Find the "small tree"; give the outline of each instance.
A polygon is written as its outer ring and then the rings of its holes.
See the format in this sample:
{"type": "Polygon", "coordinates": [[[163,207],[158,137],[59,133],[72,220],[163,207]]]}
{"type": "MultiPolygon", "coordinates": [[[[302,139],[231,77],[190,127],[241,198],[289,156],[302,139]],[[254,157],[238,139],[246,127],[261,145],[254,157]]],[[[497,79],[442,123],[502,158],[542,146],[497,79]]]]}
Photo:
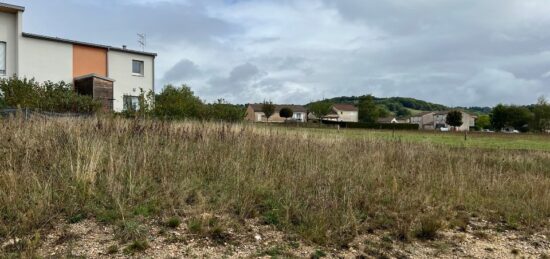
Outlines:
{"type": "Polygon", "coordinates": [[[541,132],[545,132],[550,129],[550,105],[544,96],[543,96],[539,98],[539,99],[533,110],[534,115],[534,119],[533,123],[534,129],[541,132]]]}
{"type": "Polygon", "coordinates": [[[328,101],[324,100],[325,101],[321,101],[310,104],[309,108],[312,114],[319,119],[320,123],[322,123],[322,119],[328,115],[331,112],[332,108],[332,103],[328,101]]]}
{"type": "Polygon", "coordinates": [[[279,113],[280,117],[285,118],[286,121],[287,119],[292,117],[294,112],[293,111],[291,108],[285,107],[281,109],[279,113]]]}
{"type": "Polygon", "coordinates": [[[167,119],[199,119],[203,116],[204,110],[204,105],[200,99],[194,95],[194,94],[188,86],[184,85],[178,88],[172,85],[166,85],[161,93],[157,95],[154,101],[154,107],[153,112],[156,117],[167,119]]]}
{"type": "Polygon", "coordinates": [[[453,110],[455,111],[450,111],[447,115],[446,119],[446,123],[451,126],[455,128],[460,126],[463,124],[462,117],[462,112],[457,110],[453,110]]]}
{"type": "Polygon", "coordinates": [[[378,108],[376,104],[372,95],[369,95],[365,96],[361,96],[359,99],[358,109],[359,113],[359,120],[363,122],[371,123],[375,123],[379,117],[379,113],[378,108]]]}
{"type": "Polygon", "coordinates": [[[476,121],[476,124],[477,128],[482,129],[486,129],[490,127],[491,127],[491,120],[490,116],[486,115],[480,115],[476,121]]]}
{"type": "Polygon", "coordinates": [[[262,106],[262,111],[266,117],[267,121],[268,122],[269,122],[269,118],[275,113],[275,105],[270,101],[264,101],[263,105],[262,106]]]}

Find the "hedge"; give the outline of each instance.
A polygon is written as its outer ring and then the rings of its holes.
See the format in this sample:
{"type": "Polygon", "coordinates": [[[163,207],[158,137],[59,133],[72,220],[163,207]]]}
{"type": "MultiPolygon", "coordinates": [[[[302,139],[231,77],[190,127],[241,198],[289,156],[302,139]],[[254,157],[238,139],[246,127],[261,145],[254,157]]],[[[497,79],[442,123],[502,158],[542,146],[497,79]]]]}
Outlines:
{"type": "Polygon", "coordinates": [[[355,128],[372,129],[395,130],[419,130],[419,124],[401,123],[396,123],[392,124],[388,123],[374,123],[352,122],[345,122],[327,121],[323,121],[323,124],[328,125],[339,125],[343,128],[355,128]]]}

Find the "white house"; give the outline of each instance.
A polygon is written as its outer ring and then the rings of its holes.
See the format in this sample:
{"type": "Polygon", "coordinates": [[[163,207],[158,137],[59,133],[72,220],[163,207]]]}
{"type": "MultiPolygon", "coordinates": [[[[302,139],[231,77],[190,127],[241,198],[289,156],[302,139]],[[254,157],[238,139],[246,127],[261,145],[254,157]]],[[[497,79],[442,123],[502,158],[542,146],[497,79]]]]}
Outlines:
{"type": "Polygon", "coordinates": [[[124,46],[120,48],[116,47],[27,33],[22,32],[24,7],[0,3],[0,79],[16,75],[20,77],[33,78],[38,82],[51,81],[55,82],[64,81],[73,84],[76,91],[90,95],[102,101],[106,110],[122,111],[136,107],[141,88],[146,92],[154,91],[155,85],[154,67],[156,54],[147,52],[131,50],[124,46]]]}

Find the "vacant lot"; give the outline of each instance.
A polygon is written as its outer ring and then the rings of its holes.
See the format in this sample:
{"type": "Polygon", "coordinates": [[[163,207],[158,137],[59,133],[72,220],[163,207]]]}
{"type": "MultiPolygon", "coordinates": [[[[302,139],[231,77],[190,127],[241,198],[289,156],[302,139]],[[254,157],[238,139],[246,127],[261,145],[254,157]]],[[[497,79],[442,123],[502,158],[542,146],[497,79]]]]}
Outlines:
{"type": "Polygon", "coordinates": [[[517,230],[527,233],[548,232],[550,214],[550,152],[543,151],[549,145],[546,137],[524,136],[473,136],[467,143],[457,144],[461,136],[403,133],[352,131],[322,131],[314,129],[289,129],[249,125],[193,122],[175,123],[113,119],[69,119],[29,121],[13,120],[0,121],[0,242],[4,253],[34,253],[50,230],[56,227],[55,222],[75,223],[92,220],[114,229],[114,234],[127,253],[148,249],[147,229],[151,221],[158,222],[158,227],[169,228],[184,225],[194,237],[201,236],[224,243],[230,242],[250,219],[316,246],[346,248],[356,237],[382,231],[396,242],[438,239],[438,233],[447,229],[468,229],[472,219],[494,227],[496,231],[517,230]],[[507,150],[508,143],[518,148],[507,150]]]}

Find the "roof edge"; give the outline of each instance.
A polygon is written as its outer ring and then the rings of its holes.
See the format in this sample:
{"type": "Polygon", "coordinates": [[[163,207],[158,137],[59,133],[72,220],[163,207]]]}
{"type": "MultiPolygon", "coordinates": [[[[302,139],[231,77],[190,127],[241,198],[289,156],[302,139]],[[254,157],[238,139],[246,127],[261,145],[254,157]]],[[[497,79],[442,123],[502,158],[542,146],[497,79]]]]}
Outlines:
{"type": "Polygon", "coordinates": [[[122,52],[141,55],[156,57],[157,55],[156,53],[152,53],[148,52],[134,50],[119,48],[111,46],[99,44],[85,42],[72,40],[61,38],[29,33],[22,32],[23,37],[24,37],[42,40],[46,40],[56,42],[71,44],[76,45],[80,45],[93,47],[122,52]]]}
{"type": "Polygon", "coordinates": [[[0,8],[4,8],[9,9],[16,11],[24,12],[25,11],[25,7],[16,5],[8,4],[9,3],[4,3],[0,2],[0,8]]]}
{"type": "Polygon", "coordinates": [[[94,73],[89,74],[85,75],[84,75],[74,78],[75,81],[77,81],[89,78],[97,78],[108,81],[113,82],[115,82],[115,80],[110,78],[98,75],[94,73]]]}

